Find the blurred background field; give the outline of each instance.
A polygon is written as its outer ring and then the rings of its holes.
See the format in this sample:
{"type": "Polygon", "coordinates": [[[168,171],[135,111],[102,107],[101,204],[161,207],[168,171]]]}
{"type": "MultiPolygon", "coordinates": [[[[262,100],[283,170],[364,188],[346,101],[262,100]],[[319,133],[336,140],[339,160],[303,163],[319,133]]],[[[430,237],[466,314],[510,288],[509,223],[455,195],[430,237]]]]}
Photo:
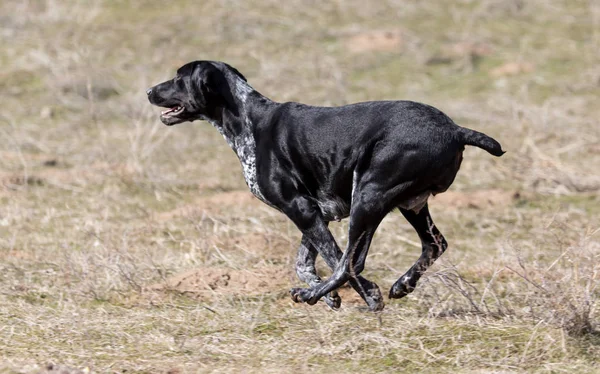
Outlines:
{"type": "MultiPolygon", "coordinates": [[[[600,358],[600,0],[330,1],[140,1],[4,0],[0,4],[0,282],[0,371],[12,373],[59,372],[46,364],[97,372],[356,372],[597,372],[600,358]],[[342,309],[333,313],[322,302],[312,307],[292,303],[287,290],[298,284],[292,269],[300,234],[284,216],[256,200],[246,188],[238,160],[215,129],[204,121],[165,128],[158,119],[159,110],[147,103],[145,88],[172,77],[179,65],[197,59],[224,60],[241,71],[254,88],[277,102],[296,101],[318,105],[340,105],[365,100],[408,99],[435,105],[461,125],[482,131],[499,140],[507,152],[501,159],[468,147],[459,176],[449,191],[430,200],[430,211],[451,245],[413,293],[402,301],[386,301],[386,309],[378,314],[361,312],[362,302],[348,289],[342,290],[342,309]]],[[[383,222],[372,245],[364,274],[386,291],[421,254],[417,236],[398,212],[392,212],[383,222]]],[[[331,226],[341,246],[345,246],[347,221],[331,226]]]]}

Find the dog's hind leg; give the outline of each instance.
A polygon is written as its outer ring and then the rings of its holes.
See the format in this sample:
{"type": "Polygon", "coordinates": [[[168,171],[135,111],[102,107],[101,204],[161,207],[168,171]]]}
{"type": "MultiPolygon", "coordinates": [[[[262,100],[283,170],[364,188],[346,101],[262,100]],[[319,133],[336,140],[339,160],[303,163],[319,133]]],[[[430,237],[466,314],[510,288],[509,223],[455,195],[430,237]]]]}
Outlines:
{"type": "Polygon", "coordinates": [[[400,211],[417,232],[422,244],[422,253],[420,257],[412,267],[401,277],[397,280],[390,290],[389,294],[389,298],[401,298],[412,292],[415,288],[418,281],[422,275],[444,252],[447,248],[448,244],[433,222],[427,207],[429,206],[425,205],[417,212],[401,208],[400,211]]]}
{"type": "MultiPolygon", "coordinates": [[[[299,245],[295,269],[299,279],[307,284],[311,287],[314,287],[323,282],[322,280],[317,274],[315,264],[316,257],[318,253],[316,249],[309,240],[308,237],[303,235],[300,246],[299,245]]],[[[333,309],[338,309],[341,304],[341,299],[335,290],[322,298],[328,306],[333,309]]]]}

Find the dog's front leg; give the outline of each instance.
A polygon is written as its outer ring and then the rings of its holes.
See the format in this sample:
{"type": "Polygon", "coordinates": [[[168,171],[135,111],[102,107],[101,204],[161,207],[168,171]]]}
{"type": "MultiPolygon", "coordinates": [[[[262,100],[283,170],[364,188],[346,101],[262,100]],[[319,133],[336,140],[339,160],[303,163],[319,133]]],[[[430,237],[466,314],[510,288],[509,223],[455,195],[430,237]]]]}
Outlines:
{"type": "Polygon", "coordinates": [[[382,310],[384,306],[382,294],[377,284],[369,281],[359,275],[363,270],[367,252],[371,242],[374,230],[365,230],[358,232],[351,230],[348,248],[339,261],[332,276],[324,282],[318,284],[310,288],[296,288],[291,290],[292,298],[297,302],[302,301],[312,305],[317,302],[320,298],[338,288],[348,281],[366,302],[370,310],[375,311],[382,310]]]}
{"type": "MultiPolygon", "coordinates": [[[[316,257],[318,253],[316,249],[305,234],[303,235],[301,243],[299,247],[296,263],[296,272],[300,280],[306,283],[311,287],[315,287],[323,281],[317,274],[315,264],[316,257]]],[[[323,299],[328,306],[334,310],[339,308],[341,304],[341,299],[335,290],[324,296],[323,299]]]]}
{"type": "MultiPolygon", "coordinates": [[[[325,262],[332,270],[337,268],[339,258],[342,258],[342,253],[339,249],[335,240],[329,230],[326,223],[317,214],[312,223],[307,226],[299,226],[303,234],[303,243],[307,242],[315,249],[317,253],[321,255],[325,262]]],[[[311,305],[315,304],[320,298],[331,292],[335,291],[334,287],[327,292],[318,295],[306,292],[319,289],[323,283],[320,279],[309,283],[310,288],[292,288],[291,293],[292,299],[297,302],[305,302],[311,305]]],[[[301,272],[298,272],[298,264],[296,265],[298,275],[308,276],[315,271],[316,278],[316,270],[311,269],[307,271],[303,268],[301,272]]],[[[302,250],[310,250],[311,247],[301,246],[299,253],[299,257],[305,255],[311,256],[310,252],[306,253],[302,250]]],[[[307,259],[305,256],[303,260],[307,259]]]]}
{"type": "MultiPolygon", "coordinates": [[[[326,263],[334,272],[331,278],[324,282],[313,285],[309,288],[295,288],[291,290],[291,295],[295,302],[304,302],[313,305],[322,297],[335,290],[348,281],[354,290],[358,292],[368,305],[370,310],[381,310],[383,306],[383,299],[378,286],[374,283],[358,275],[359,271],[351,277],[349,272],[344,272],[338,263],[343,256],[333,236],[329,230],[319,211],[310,200],[299,196],[291,202],[285,211],[303,233],[303,238],[309,241],[323,258],[326,263]],[[326,285],[327,290],[323,291],[326,285]]],[[[349,262],[347,258],[346,269],[349,262]]]]}

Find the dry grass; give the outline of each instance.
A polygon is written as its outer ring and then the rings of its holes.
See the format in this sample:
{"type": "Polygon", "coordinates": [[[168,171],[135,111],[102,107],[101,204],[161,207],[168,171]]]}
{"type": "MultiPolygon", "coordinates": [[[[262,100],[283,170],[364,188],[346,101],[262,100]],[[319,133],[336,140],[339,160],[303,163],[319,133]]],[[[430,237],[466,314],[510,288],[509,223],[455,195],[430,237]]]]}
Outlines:
{"type": "MultiPolygon", "coordinates": [[[[0,3],[0,97],[3,105],[0,120],[0,371],[12,373],[60,372],[47,363],[97,372],[387,372],[594,372],[600,364],[600,224],[600,125],[600,5],[595,1],[500,0],[343,2],[308,3],[303,1],[193,2],[11,0],[0,3]],[[292,268],[299,233],[283,216],[254,199],[245,187],[237,159],[216,131],[204,122],[165,128],[145,98],[145,88],[170,76],[181,63],[196,59],[222,59],[241,69],[255,88],[278,101],[295,100],[314,104],[337,105],[361,100],[410,99],[434,104],[463,125],[479,129],[499,139],[509,152],[498,160],[477,149],[467,149],[463,167],[451,191],[431,201],[431,211],[451,248],[423,279],[417,291],[404,300],[389,302],[381,314],[362,313],[360,300],[349,290],[342,290],[342,310],[332,313],[321,303],[313,307],[293,304],[286,291],[297,283],[292,268]]],[[[396,212],[385,219],[373,244],[365,273],[386,289],[418,258],[417,236],[396,212]]],[[[332,226],[339,241],[345,244],[347,222],[332,226]]]]}

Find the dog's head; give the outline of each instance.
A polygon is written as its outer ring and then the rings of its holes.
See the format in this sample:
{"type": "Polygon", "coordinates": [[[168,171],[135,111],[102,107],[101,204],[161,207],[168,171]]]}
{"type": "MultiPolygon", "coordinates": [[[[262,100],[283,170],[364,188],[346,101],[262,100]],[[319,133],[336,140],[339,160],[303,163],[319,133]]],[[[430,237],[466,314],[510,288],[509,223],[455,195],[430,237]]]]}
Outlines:
{"type": "Polygon", "coordinates": [[[178,69],[175,77],[148,89],[147,93],[150,103],[167,109],[161,113],[160,118],[165,125],[171,126],[182,122],[203,119],[219,120],[223,109],[227,109],[237,116],[238,112],[238,105],[234,97],[233,91],[236,80],[242,79],[245,83],[246,78],[234,68],[222,62],[204,61],[195,61],[184,65],[178,69]]]}

